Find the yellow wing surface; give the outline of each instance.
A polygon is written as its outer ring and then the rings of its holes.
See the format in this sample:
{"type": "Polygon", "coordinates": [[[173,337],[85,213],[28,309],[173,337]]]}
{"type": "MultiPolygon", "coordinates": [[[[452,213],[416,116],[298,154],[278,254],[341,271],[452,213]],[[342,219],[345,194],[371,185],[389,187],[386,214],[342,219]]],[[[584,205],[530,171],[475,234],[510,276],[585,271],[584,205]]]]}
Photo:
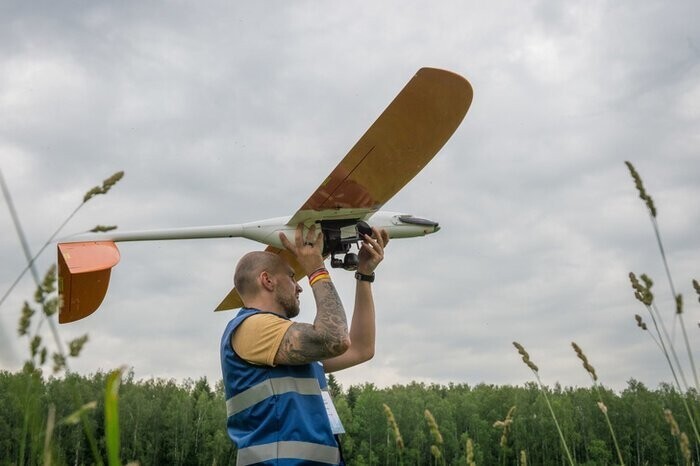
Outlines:
{"type": "MultiPolygon", "coordinates": [[[[289,221],[290,225],[324,217],[324,212],[334,213],[341,209],[356,209],[371,213],[377,210],[390,199],[417,174],[431,160],[450,138],[462,121],[472,101],[473,91],[468,81],[459,75],[445,70],[422,67],[406,85],[349,152],[289,221]]],[[[243,304],[235,287],[218,306],[216,311],[240,308],[243,304]]],[[[297,280],[303,278],[304,272],[287,252],[268,246],[267,250],[283,255],[295,269],[297,280]]]]}

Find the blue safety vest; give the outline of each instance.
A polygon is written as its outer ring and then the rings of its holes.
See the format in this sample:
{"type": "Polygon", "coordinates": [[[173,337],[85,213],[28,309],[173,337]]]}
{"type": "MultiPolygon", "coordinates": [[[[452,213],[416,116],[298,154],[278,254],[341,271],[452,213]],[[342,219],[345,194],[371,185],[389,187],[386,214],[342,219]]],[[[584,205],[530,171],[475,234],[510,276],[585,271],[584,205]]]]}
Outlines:
{"type": "Polygon", "coordinates": [[[231,335],[245,319],[263,311],[243,307],[234,319],[228,323],[221,340],[221,361],[226,400],[228,434],[238,447],[237,466],[257,464],[285,466],[298,465],[337,465],[340,461],[339,447],[333,435],[322,396],[322,390],[328,390],[322,363],[290,366],[280,365],[274,367],[247,363],[235,353],[231,345],[231,335]]]}

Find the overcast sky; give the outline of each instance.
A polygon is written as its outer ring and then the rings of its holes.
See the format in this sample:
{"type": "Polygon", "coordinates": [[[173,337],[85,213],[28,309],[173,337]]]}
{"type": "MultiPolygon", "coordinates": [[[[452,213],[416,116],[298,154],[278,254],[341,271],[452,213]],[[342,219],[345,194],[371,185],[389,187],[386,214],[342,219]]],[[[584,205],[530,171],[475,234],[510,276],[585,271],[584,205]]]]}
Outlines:
{"type": "MultiPolygon", "coordinates": [[[[93,186],[120,169],[127,175],[108,195],[92,199],[63,231],[66,236],[102,224],[117,224],[121,230],[235,223],[293,214],[420,67],[446,68],[467,77],[474,89],[474,102],[462,125],[434,160],[383,208],[438,220],[443,230],[430,237],[392,241],[374,282],[378,327],[376,356],[370,363],[337,374],[343,386],[367,381],[383,386],[410,381],[521,384],[533,379],[510,342],[519,340],[528,350],[546,384],[588,385],[590,381],[569,344],[574,340],[583,348],[603,383],[621,390],[632,377],[653,387],[672,378],[658,348],[635,324],[633,314],[647,312],[632,296],[627,274],[645,272],[655,278],[658,303],[679,344],[681,340],[651,225],[623,161],[632,160],[657,204],[658,219],[676,286],[686,299],[685,319],[693,347],[698,349],[700,307],[690,279],[700,277],[700,27],[697,1],[599,1],[419,2],[402,0],[379,2],[24,2],[2,2],[0,14],[0,164],[32,249],[37,250],[93,186]]],[[[131,365],[137,377],[220,379],[218,339],[232,312],[211,312],[230,289],[235,263],[245,252],[264,247],[245,239],[121,243],[122,262],[113,270],[109,292],[100,309],[88,318],[59,328],[65,341],[88,332],[90,341],[72,369],[85,373],[131,365]]],[[[0,309],[0,369],[17,370],[28,354],[26,343],[15,335],[23,300],[32,297],[34,285],[28,274],[0,309]]],[[[0,207],[0,293],[7,289],[26,263],[4,199],[0,207]]],[[[352,308],[354,280],[350,272],[331,272],[349,312],[352,308]]],[[[301,319],[309,322],[316,311],[305,279],[301,319]]],[[[37,261],[42,272],[56,259],[53,245],[37,261]]]]}

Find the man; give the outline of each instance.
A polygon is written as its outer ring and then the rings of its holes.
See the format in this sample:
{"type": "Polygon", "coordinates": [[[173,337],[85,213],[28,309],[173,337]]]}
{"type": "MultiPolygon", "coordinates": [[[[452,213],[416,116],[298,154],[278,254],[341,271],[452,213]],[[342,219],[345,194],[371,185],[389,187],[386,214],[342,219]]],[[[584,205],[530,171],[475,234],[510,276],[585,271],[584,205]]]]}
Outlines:
{"type": "Polygon", "coordinates": [[[299,314],[299,294],[302,290],[294,278],[294,270],[278,255],[267,252],[250,252],[239,261],[234,276],[234,283],[245,305],[226,327],[221,342],[222,369],[226,393],[228,434],[238,447],[237,465],[263,464],[268,465],[310,465],[344,464],[337,439],[343,428],[328,394],[324,372],[328,373],[354,366],[372,358],[374,354],[375,334],[375,315],[371,286],[376,268],[383,259],[385,247],[389,240],[387,231],[373,229],[372,236],[364,235],[358,255],[357,284],[352,322],[349,330],[343,305],[323,262],[323,235],[313,226],[305,233],[302,223],[297,228],[293,244],[282,232],[280,238],[284,246],[303,268],[309,278],[317,309],[313,324],[300,323],[289,320],[299,314]]]}

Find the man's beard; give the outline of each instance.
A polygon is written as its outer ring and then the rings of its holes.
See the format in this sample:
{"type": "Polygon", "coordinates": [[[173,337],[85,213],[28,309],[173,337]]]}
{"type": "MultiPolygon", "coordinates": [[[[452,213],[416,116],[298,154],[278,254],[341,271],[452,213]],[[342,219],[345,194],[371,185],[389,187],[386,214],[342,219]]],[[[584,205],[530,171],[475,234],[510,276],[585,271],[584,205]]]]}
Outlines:
{"type": "Polygon", "coordinates": [[[297,299],[294,295],[283,296],[277,293],[275,298],[278,304],[280,304],[285,312],[286,318],[293,318],[297,316],[300,312],[299,303],[297,299]]]}

